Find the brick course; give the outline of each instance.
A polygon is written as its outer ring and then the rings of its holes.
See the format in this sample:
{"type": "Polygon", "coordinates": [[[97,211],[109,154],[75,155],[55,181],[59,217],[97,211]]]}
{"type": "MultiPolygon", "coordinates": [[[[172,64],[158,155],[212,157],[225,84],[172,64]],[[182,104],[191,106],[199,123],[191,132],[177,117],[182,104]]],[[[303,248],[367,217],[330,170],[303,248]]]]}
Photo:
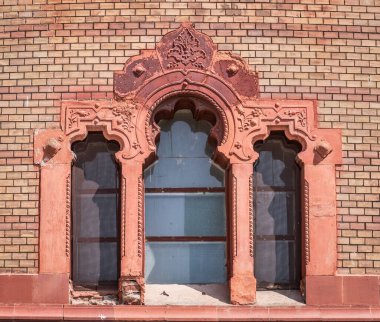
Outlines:
{"type": "Polygon", "coordinates": [[[261,97],[277,99],[318,99],[320,127],[343,129],[344,164],[337,170],[338,229],[338,272],[354,274],[380,274],[380,202],[379,198],[380,162],[380,3],[376,0],[340,0],[246,1],[144,1],[36,0],[12,1],[4,0],[0,8],[0,260],[0,273],[10,272],[33,273],[38,272],[38,169],[32,163],[32,130],[39,128],[59,127],[60,100],[104,99],[112,97],[113,71],[122,69],[127,58],[136,55],[143,49],[152,49],[165,33],[178,27],[180,21],[191,20],[198,30],[210,35],[220,50],[228,50],[240,55],[260,73],[261,97]]]}

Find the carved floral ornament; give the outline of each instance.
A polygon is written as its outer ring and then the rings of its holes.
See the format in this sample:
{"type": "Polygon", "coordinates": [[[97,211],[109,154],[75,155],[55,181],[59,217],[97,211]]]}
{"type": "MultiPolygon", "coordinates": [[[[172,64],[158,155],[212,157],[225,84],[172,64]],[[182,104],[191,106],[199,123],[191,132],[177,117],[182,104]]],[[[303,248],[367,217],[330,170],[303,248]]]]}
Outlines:
{"type": "MultiPolygon", "coordinates": [[[[255,222],[254,201],[251,197],[245,206],[238,197],[247,192],[253,197],[253,174],[246,175],[258,156],[253,148],[254,142],[267,138],[271,131],[284,131],[288,139],[298,141],[303,147],[298,156],[304,166],[305,192],[305,215],[308,219],[305,229],[306,233],[307,273],[311,275],[332,275],[336,266],[334,257],[330,256],[329,265],[318,266],[322,260],[315,255],[320,235],[315,233],[316,225],[315,213],[327,205],[325,200],[330,198],[330,212],[325,211],[330,217],[329,233],[332,241],[328,253],[335,254],[336,220],[331,214],[335,214],[335,182],[325,183],[323,204],[314,198],[316,183],[324,172],[335,173],[335,165],[341,163],[341,135],[338,129],[319,129],[317,125],[317,107],[314,101],[259,99],[258,73],[252,71],[242,59],[230,53],[219,52],[209,37],[195,30],[191,24],[186,23],[163,37],[155,50],[147,50],[127,61],[122,71],[114,72],[114,99],[94,101],[63,101],[61,109],[60,129],[36,130],[34,138],[34,162],[41,167],[41,196],[40,237],[40,272],[70,273],[70,192],[71,163],[74,157],[71,151],[71,143],[85,139],[89,131],[101,131],[107,140],[117,140],[121,150],[115,154],[121,165],[122,180],[121,185],[121,214],[121,292],[122,302],[129,302],[128,292],[141,294],[139,301],[143,303],[144,275],[143,269],[144,253],[144,196],[143,167],[154,153],[160,129],[158,125],[159,115],[172,116],[179,100],[187,99],[193,103],[182,108],[191,108],[196,119],[206,119],[214,125],[209,136],[217,142],[216,162],[222,160],[226,163],[231,180],[231,214],[232,250],[234,258],[232,272],[237,275],[236,282],[231,279],[231,298],[240,294],[239,281],[247,282],[247,276],[238,272],[240,266],[234,263],[244,261],[251,270],[254,253],[253,235],[255,222]],[[246,247],[239,247],[246,226],[250,241],[247,258],[240,254],[246,247]],[[50,252],[52,243],[63,251],[50,252]],[[54,204],[59,206],[51,211],[54,204]],[[241,216],[246,212],[246,220],[241,216]]],[[[242,296],[235,303],[251,303],[252,297],[246,300],[242,296]]],[[[249,273],[249,281],[253,285],[253,274],[249,273]]]]}
{"type": "MultiPolygon", "coordinates": [[[[160,130],[154,120],[154,109],[168,97],[198,97],[212,105],[220,126],[213,129],[213,133],[218,137],[218,151],[230,162],[251,162],[255,156],[253,149],[254,141],[267,137],[272,130],[283,130],[289,138],[299,140],[310,159],[316,160],[313,155],[317,155],[318,162],[330,157],[334,148],[336,139],[330,130],[319,130],[316,125],[316,104],[311,101],[279,101],[259,99],[258,75],[250,69],[240,58],[228,53],[219,52],[209,37],[195,30],[191,24],[185,22],[176,30],[165,35],[155,50],[144,51],[141,55],[131,58],[121,72],[115,72],[114,83],[115,100],[105,101],[93,101],[63,102],[61,116],[61,127],[64,134],[41,143],[45,156],[36,158],[45,162],[54,157],[61,149],[65,138],[71,142],[85,138],[87,131],[105,131],[109,137],[118,140],[121,145],[121,157],[126,160],[137,158],[142,161],[155,151],[155,139],[160,130]]],[[[340,143],[336,154],[340,153],[340,143]]]]}
{"type": "Polygon", "coordinates": [[[172,48],[167,52],[167,58],[173,58],[173,61],[169,62],[167,66],[168,68],[172,68],[177,67],[181,64],[185,66],[191,65],[195,68],[203,69],[204,67],[203,61],[206,57],[205,51],[201,49],[199,45],[199,41],[188,28],[184,28],[175,40],[174,40],[172,48]]]}

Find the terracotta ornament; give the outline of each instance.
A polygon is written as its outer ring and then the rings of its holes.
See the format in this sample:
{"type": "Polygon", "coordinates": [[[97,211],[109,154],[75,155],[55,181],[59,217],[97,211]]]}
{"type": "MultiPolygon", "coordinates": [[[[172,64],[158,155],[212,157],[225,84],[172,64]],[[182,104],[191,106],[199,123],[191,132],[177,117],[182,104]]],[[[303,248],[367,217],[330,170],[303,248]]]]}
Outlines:
{"type": "Polygon", "coordinates": [[[298,157],[302,169],[303,213],[302,242],[303,254],[302,273],[307,303],[313,304],[315,291],[315,278],[335,277],[337,264],[337,247],[335,166],[341,163],[341,133],[339,129],[318,129],[317,124],[317,107],[315,101],[277,100],[260,99],[258,73],[252,70],[241,58],[226,52],[220,52],[208,36],[198,31],[190,23],[183,23],[179,28],[166,34],[154,50],[146,50],[126,62],[123,70],[114,73],[114,99],[98,101],[63,101],[61,109],[61,128],[36,131],[34,142],[34,162],[41,166],[40,213],[40,272],[52,274],[70,274],[70,255],[68,237],[70,233],[70,194],[69,190],[72,160],[71,143],[86,138],[88,131],[101,131],[107,139],[119,141],[121,149],[115,156],[120,164],[122,177],[121,183],[121,273],[119,285],[119,301],[124,304],[144,304],[144,265],[145,243],[144,220],[144,183],[142,177],[144,167],[154,160],[160,129],[157,124],[160,119],[172,117],[178,107],[191,109],[195,118],[210,121],[213,126],[210,136],[218,145],[213,159],[225,170],[231,187],[228,194],[229,242],[231,252],[228,256],[230,275],[230,301],[234,304],[250,304],[255,302],[256,282],[254,275],[254,232],[253,165],[258,157],[253,147],[256,141],[266,139],[272,131],[283,131],[289,139],[298,141],[303,148],[298,157]],[[323,159],[315,163],[315,152],[323,159]]]}

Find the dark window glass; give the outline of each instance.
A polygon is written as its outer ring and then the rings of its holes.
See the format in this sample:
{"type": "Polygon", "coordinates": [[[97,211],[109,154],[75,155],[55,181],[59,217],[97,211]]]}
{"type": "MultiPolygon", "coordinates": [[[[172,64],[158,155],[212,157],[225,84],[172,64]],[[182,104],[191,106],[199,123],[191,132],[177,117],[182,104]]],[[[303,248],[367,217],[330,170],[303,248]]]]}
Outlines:
{"type": "Polygon", "coordinates": [[[119,172],[114,155],[119,149],[118,143],[111,141],[106,141],[101,133],[89,133],[85,141],[74,143],[72,149],[76,156],[72,171],[72,279],[75,286],[82,286],[92,288],[96,288],[100,286],[117,286],[119,261],[119,172]]]}
{"type": "Polygon", "coordinates": [[[268,288],[298,288],[300,279],[300,203],[299,199],[300,189],[300,170],[295,161],[296,156],[300,149],[298,144],[288,142],[282,133],[273,133],[265,142],[257,144],[255,148],[259,153],[259,161],[254,165],[255,179],[254,197],[256,206],[255,258],[255,275],[259,287],[268,288]]]}
{"type": "Polygon", "coordinates": [[[148,283],[176,283],[181,284],[202,283],[224,283],[226,279],[226,227],[224,183],[224,172],[212,162],[210,156],[215,147],[207,142],[211,126],[208,122],[204,121],[195,122],[189,110],[182,110],[177,112],[171,121],[163,120],[158,123],[161,129],[160,140],[157,149],[158,160],[145,171],[145,188],[146,236],[147,240],[146,249],[145,276],[148,283]]]}

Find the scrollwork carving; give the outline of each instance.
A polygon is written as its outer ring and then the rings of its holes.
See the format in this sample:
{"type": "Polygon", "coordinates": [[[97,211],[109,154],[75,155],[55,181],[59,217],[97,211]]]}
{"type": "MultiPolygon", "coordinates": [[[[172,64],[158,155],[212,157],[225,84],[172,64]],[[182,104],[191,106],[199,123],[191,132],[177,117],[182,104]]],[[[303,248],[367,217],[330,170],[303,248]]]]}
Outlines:
{"type": "Polygon", "coordinates": [[[90,115],[90,112],[85,110],[75,110],[71,109],[69,112],[68,121],[68,127],[71,128],[75,125],[74,124],[78,122],[80,118],[86,117],[90,115]]]}
{"type": "Polygon", "coordinates": [[[172,58],[175,60],[173,62],[169,62],[167,68],[174,68],[179,67],[179,63],[185,66],[191,65],[195,68],[203,69],[204,65],[202,61],[206,58],[206,54],[204,50],[201,49],[199,45],[199,41],[192,33],[188,28],[184,28],[174,41],[172,47],[167,54],[167,58],[172,58]]]}
{"type": "Polygon", "coordinates": [[[247,131],[257,125],[258,125],[258,120],[257,118],[262,115],[266,116],[265,115],[261,108],[255,108],[251,109],[247,114],[242,108],[236,107],[236,112],[237,110],[239,117],[238,115],[237,119],[240,123],[241,124],[237,127],[240,132],[247,131]]]}
{"type": "Polygon", "coordinates": [[[297,111],[291,110],[289,111],[285,111],[284,114],[290,116],[290,117],[294,117],[294,115],[297,119],[297,121],[302,127],[306,127],[306,112],[304,110],[300,111],[297,111]]]}
{"type": "Polygon", "coordinates": [[[118,117],[117,121],[118,122],[116,123],[129,132],[135,127],[133,120],[135,116],[135,112],[138,108],[138,106],[135,102],[131,101],[126,101],[128,102],[124,102],[120,103],[112,108],[112,112],[114,116],[118,117]]]}

